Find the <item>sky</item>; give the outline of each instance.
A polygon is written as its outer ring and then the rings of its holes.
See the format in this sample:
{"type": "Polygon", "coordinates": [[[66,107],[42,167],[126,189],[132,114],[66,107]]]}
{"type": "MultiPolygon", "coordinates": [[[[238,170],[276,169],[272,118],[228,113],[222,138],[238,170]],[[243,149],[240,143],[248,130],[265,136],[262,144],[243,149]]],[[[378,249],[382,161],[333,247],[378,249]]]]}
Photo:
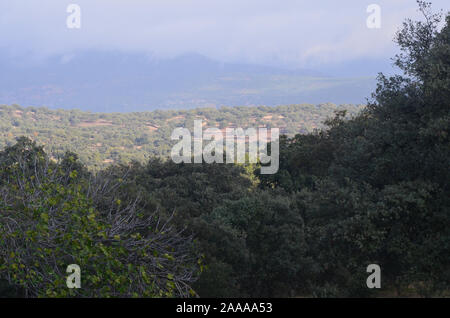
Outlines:
{"type": "MultiPolygon", "coordinates": [[[[392,38],[406,17],[418,18],[416,0],[318,0],[314,1],[290,0],[107,0],[1,0],[0,5],[0,49],[9,56],[31,61],[54,56],[61,56],[63,61],[68,61],[79,52],[86,50],[98,50],[147,53],[150,58],[169,58],[188,53],[198,53],[219,61],[283,66],[290,68],[311,68],[368,59],[380,60],[392,57],[397,50],[392,38]],[[68,5],[73,3],[81,7],[81,29],[67,29],[66,20],[69,15],[66,11],[68,5]],[[367,28],[366,21],[370,14],[366,9],[372,3],[381,7],[381,28],[367,28]]],[[[433,0],[433,8],[447,11],[450,6],[449,0],[433,0]]]]}

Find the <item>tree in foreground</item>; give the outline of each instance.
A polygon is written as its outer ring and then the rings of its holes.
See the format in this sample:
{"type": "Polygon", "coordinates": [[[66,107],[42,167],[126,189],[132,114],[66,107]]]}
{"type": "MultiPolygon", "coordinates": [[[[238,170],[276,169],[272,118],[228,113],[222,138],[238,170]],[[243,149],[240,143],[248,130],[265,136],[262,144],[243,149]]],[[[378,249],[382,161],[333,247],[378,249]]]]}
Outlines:
{"type": "Polygon", "coordinates": [[[318,267],[317,275],[311,278],[312,293],[321,296],[376,296],[376,292],[368,290],[365,284],[366,268],[368,264],[380,264],[382,271],[383,289],[399,294],[441,295],[449,292],[450,272],[449,262],[450,248],[450,168],[450,14],[443,22],[441,14],[432,13],[430,3],[418,1],[419,9],[423,14],[423,21],[406,21],[395,39],[402,52],[393,60],[404,74],[388,77],[380,74],[378,87],[366,109],[356,117],[346,121],[342,113],[327,122],[328,129],[311,135],[298,135],[294,138],[283,140],[280,149],[280,173],[274,176],[262,176],[261,187],[283,189],[295,197],[305,224],[309,253],[318,267]]]}
{"type": "Polygon", "coordinates": [[[67,297],[71,296],[102,297],[169,297],[195,295],[189,285],[194,281],[197,270],[195,257],[192,252],[190,239],[171,228],[168,221],[162,222],[156,213],[152,215],[143,215],[137,208],[137,202],[126,203],[114,198],[114,192],[119,181],[92,177],[76,160],[76,155],[68,153],[57,163],[51,162],[42,149],[23,137],[15,146],[6,149],[0,153],[1,178],[0,187],[0,276],[26,297],[67,297]],[[68,289],[66,283],[67,265],[75,264],[81,267],[81,289],[68,289]]]}

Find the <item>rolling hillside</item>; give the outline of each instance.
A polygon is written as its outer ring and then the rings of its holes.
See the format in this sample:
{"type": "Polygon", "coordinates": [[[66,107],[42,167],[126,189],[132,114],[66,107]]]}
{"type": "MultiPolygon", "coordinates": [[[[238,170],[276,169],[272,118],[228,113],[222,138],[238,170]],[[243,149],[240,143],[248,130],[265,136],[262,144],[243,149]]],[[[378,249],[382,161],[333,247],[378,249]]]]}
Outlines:
{"type": "Polygon", "coordinates": [[[14,144],[18,136],[27,136],[45,146],[48,151],[58,153],[69,150],[75,152],[80,155],[80,159],[91,168],[102,168],[112,163],[127,162],[131,160],[143,161],[150,156],[168,156],[173,142],[169,138],[174,128],[179,127],[191,128],[195,119],[202,119],[206,127],[216,127],[223,129],[230,127],[275,127],[280,128],[280,133],[292,136],[298,133],[307,133],[321,127],[324,120],[332,116],[336,110],[347,109],[349,114],[356,114],[363,106],[324,104],[314,105],[308,104],[271,107],[241,107],[201,108],[179,111],[162,111],[131,113],[94,113],[77,110],[51,110],[46,108],[11,106],[0,106],[0,148],[14,144]]]}

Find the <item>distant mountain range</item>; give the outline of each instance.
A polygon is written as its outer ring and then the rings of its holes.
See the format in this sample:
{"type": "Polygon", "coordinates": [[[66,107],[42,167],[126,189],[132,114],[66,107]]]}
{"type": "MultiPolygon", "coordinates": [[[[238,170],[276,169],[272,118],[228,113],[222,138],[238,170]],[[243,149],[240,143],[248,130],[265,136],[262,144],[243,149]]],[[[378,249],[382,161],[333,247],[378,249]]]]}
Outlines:
{"type": "Polygon", "coordinates": [[[336,72],[346,76],[332,76],[321,70],[289,70],[284,68],[245,64],[221,63],[196,54],[189,54],[170,59],[153,59],[144,54],[137,54],[105,52],[84,52],[75,55],[54,57],[34,62],[23,63],[20,58],[12,58],[0,54],[0,104],[19,104],[25,106],[46,106],[52,108],[70,109],[75,108],[88,111],[105,112],[149,111],[157,109],[186,109],[198,107],[272,105],[307,103],[315,104],[329,102],[340,104],[362,104],[374,89],[376,83],[374,73],[369,76],[350,76],[365,62],[345,67],[354,72],[336,72]]]}

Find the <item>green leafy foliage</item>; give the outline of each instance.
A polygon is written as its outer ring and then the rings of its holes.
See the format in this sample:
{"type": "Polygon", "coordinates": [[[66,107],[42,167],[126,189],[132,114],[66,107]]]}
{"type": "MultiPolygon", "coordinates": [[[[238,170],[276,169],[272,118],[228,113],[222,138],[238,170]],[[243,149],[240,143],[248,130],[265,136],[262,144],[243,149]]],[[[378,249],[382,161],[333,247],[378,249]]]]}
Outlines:
{"type": "MultiPolygon", "coordinates": [[[[443,28],[438,28],[440,16],[431,13],[429,4],[418,1],[426,22],[407,21],[396,39],[403,53],[394,61],[404,72],[403,76],[386,77],[380,73],[378,87],[367,107],[357,114],[338,108],[335,116],[324,121],[326,128],[306,133],[301,122],[296,136],[282,136],[280,144],[280,169],[276,175],[260,175],[256,166],[227,164],[178,164],[158,158],[115,164],[93,174],[71,153],[49,160],[43,148],[23,137],[0,154],[0,293],[28,296],[162,296],[241,297],[314,296],[318,297],[425,296],[448,296],[450,277],[450,168],[449,127],[450,123],[450,14],[446,16],[443,28]],[[73,291],[64,287],[65,267],[73,263],[82,265],[85,288],[73,291]],[[369,264],[381,265],[382,290],[368,290],[366,269],[369,264]]],[[[203,115],[223,128],[231,122],[243,127],[253,116],[282,115],[288,123],[286,130],[293,129],[303,119],[293,116],[298,106],[285,106],[277,108],[226,108],[219,110],[208,109],[172,113],[154,112],[151,116],[159,125],[158,131],[167,133],[173,122],[181,123],[203,115]]],[[[74,112],[69,125],[87,124],[85,116],[105,116],[95,124],[110,127],[108,123],[133,118],[142,125],[149,121],[143,114],[97,115],[74,112]]],[[[135,140],[118,138],[131,146],[134,142],[144,146],[143,153],[166,145],[133,132],[135,140]]],[[[75,131],[73,147],[78,147],[84,138],[95,138],[83,128],[81,138],[75,131]]],[[[22,126],[18,118],[12,129],[22,126]]],[[[62,131],[55,129],[52,133],[56,136],[62,131]]],[[[27,110],[38,115],[41,110],[27,110]]],[[[11,108],[3,109],[10,115],[11,108]]]]}
{"type": "Polygon", "coordinates": [[[450,146],[449,141],[450,81],[450,15],[446,16],[446,25],[440,30],[436,29],[441,15],[432,14],[428,3],[419,1],[419,7],[425,16],[425,22],[407,21],[396,39],[403,53],[397,57],[395,64],[405,72],[405,76],[386,77],[380,74],[378,87],[366,109],[350,120],[343,120],[342,113],[337,113],[335,119],[327,121],[328,129],[317,133],[282,140],[280,173],[273,176],[261,176],[261,188],[279,188],[295,196],[308,233],[307,240],[310,252],[320,269],[312,284],[316,294],[347,296],[370,294],[364,284],[364,267],[372,263],[379,264],[383,270],[383,284],[397,293],[411,292],[422,295],[437,295],[448,292],[450,246],[449,181],[450,146]]]}
{"type": "Polygon", "coordinates": [[[15,146],[0,153],[0,164],[2,173],[0,211],[0,276],[11,285],[19,288],[25,296],[50,297],[87,296],[92,297],[167,297],[189,295],[190,285],[197,270],[195,255],[191,252],[190,241],[171,229],[167,222],[160,223],[158,214],[144,215],[137,210],[134,201],[126,204],[114,199],[114,184],[110,184],[113,180],[105,178],[88,178],[86,170],[74,170],[79,164],[72,154],[68,154],[58,163],[50,162],[42,149],[23,137],[15,146]],[[82,270],[82,289],[68,289],[66,283],[66,267],[71,264],[77,264],[82,270]]]}
{"type": "Polygon", "coordinates": [[[322,122],[336,110],[345,109],[354,114],[362,109],[363,105],[336,105],[327,103],[316,105],[307,104],[272,107],[237,107],[203,108],[176,111],[172,110],[135,113],[93,113],[76,110],[52,110],[45,108],[0,105],[0,147],[13,146],[17,137],[26,136],[44,146],[47,152],[52,153],[71,151],[76,152],[89,169],[97,171],[113,164],[125,164],[134,160],[143,163],[151,156],[168,157],[172,146],[171,133],[177,127],[186,127],[192,131],[194,120],[203,120],[207,127],[215,127],[222,129],[229,127],[278,127],[281,133],[292,135],[298,132],[306,133],[322,127],[322,122]]]}

